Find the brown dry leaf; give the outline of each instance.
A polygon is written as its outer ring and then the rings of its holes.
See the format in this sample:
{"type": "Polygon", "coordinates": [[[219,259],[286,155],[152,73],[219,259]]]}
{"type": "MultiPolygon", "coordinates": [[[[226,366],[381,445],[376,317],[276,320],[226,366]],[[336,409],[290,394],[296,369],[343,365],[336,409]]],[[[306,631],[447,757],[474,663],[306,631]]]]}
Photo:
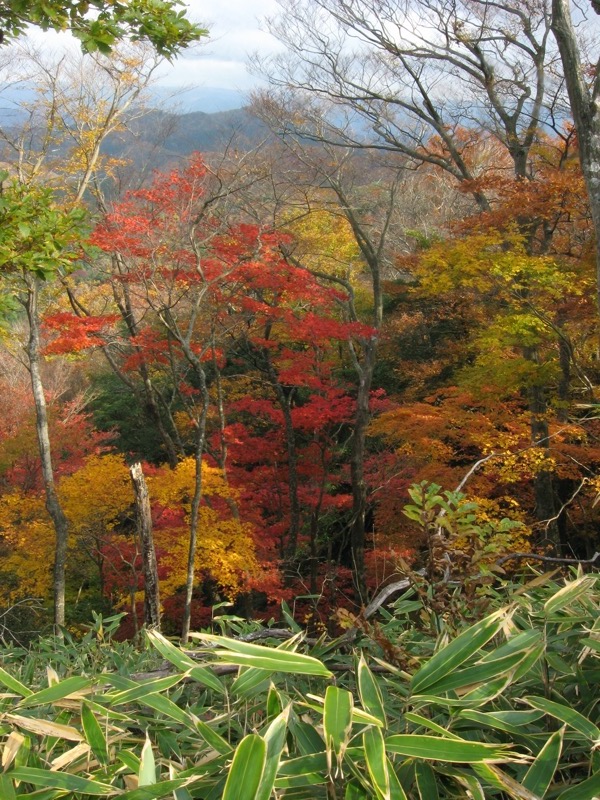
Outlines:
{"type": "Polygon", "coordinates": [[[52,760],[51,765],[51,771],[57,771],[70,764],[82,756],[88,754],[91,750],[90,746],[86,742],[82,742],[59,756],[52,760]]]}
{"type": "Polygon", "coordinates": [[[74,728],[69,726],[49,721],[12,714],[6,714],[5,718],[20,727],[31,732],[44,736],[53,736],[73,741],[82,741],[84,737],[81,733],[74,728]]]}
{"type": "Polygon", "coordinates": [[[7,738],[3,749],[1,762],[4,771],[6,771],[13,761],[25,739],[25,737],[20,733],[16,731],[12,731],[7,738]]]}

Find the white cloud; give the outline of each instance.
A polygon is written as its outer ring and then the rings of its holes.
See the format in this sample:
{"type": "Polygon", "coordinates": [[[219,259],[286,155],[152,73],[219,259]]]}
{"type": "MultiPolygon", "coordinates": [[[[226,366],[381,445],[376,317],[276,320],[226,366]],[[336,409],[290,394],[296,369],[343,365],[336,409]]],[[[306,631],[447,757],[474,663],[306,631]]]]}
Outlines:
{"type": "Polygon", "coordinates": [[[207,86],[245,91],[257,85],[257,79],[249,74],[246,68],[249,55],[255,52],[265,56],[279,48],[276,40],[266,32],[264,21],[266,16],[276,13],[278,7],[275,0],[223,0],[220,6],[215,4],[208,11],[206,3],[201,0],[193,0],[187,4],[190,18],[207,26],[211,35],[198,46],[184,53],[171,65],[166,65],[161,71],[161,84],[170,86],[185,85],[207,86]]]}
{"type": "MultiPolygon", "coordinates": [[[[194,21],[204,25],[210,30],[210,36],[198,45],[187,50],[171,64],[167,63],[161,68],[159,82],[162,86],[209,87],[245,92],[258,84],[257,78],[249,74],[246,68],[249,55],[255,52],[266,55],[277,49],[278,43],[265,30],[265,17],[276,13],[278,8],[276,0],[223,0],[209,4],[204,0],[192,0],[186,4],[188,16],[194,21]]],[[[41,31],[32,27],[30,34],[30,40],[42,49],[59,51],[65,49],[77,51],[80,45],[70,34],[41,31]]]]}

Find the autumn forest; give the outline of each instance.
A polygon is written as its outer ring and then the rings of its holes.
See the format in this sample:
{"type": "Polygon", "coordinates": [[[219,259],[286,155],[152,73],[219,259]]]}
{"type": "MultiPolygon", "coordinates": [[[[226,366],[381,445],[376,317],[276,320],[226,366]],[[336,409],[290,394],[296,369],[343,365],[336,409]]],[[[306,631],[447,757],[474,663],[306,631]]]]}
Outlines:
{"type": "Polygon", "coordinates": [[[19,641],[58,624],[76,632],[97,613],[125,612],[118,635],[131,638],[145,624],[186,640],[224,603],[239,617],[269,620],[285,609],[313,634],[339,631],[344,613],[356,613],[388,584],[411,575],[462,582],[507,580],[529,560],[591,561],[600,546],[600,433],[598,389],[600,382],[600,133],[597,4],[542,0],[417,0],[406,4],[392,0],[280,0],[280,15],[269,23],[282,46],[277,55],[250,65],[265,85],[248,102],[267,133],[257,142],[234,130],[218,150],[189,153],[156,171],[153,153],[136,147],[136,133],[152,109],[152,83],[160,61],[206,33],[179,20],[178,36],[128,19],[77,28],[76,3],[31,3],[30,20],[43,27],[63,28],[66,7],[86,53],[71,56],[38,52],[21,36],[24,17],[0,18],[7,34],[0,53],[2,84],[13,98],[0,126],[0,565],[2,630],[19,641]]]}

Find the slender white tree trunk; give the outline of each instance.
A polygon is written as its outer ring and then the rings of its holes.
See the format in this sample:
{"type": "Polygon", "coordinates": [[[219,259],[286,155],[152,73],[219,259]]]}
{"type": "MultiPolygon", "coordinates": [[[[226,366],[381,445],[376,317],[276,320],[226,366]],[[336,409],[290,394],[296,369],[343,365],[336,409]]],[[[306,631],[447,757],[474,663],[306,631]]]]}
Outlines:
{"type": "Polygon", "coordinates": [[[29,325],[29,335],[27,345],[27,352],[36,416],[36,428],[46,500],[46,507],[52,520],[55,531],[55,554],[53,578],[54,612],[54,622],[56,633],[65,623],[65,573],[68,539],[68,521],[62,509],[56,490],[49,433],[47,409],[41,370],[40,339],[40,326],[38,302],[39,288],[39,279],[34,276],[27,276],[28,292],[24,303],[29,325]]]}

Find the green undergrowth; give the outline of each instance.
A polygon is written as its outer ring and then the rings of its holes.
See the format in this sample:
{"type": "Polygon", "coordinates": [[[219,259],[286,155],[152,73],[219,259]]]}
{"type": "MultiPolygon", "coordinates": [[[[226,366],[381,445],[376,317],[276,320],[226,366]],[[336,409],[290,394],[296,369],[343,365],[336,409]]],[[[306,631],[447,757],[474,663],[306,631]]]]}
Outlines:
{"type": "Polygon", "coordinates": [[[97,620],[81,642],[67,638],[42,640],[27,651],[7,647],[1,653],[0,798],[37,800],[105,798],[195,800],[266,800],[270,798],[432,800],[439,798],[493,798],[589,800],[600,796],[600,588],[597,575],[576,574],[565,580],[542,574],[509,592],[489,614],[473,623],[432,617],[417,594],[405,596],[381,613],[379,621],[334,639],[307,640],[300,630],[284,642],[271,638],[259,643],[208,633],[195,634],[191,650],[185,650],[156,632],[146,632],[144,647],[112,643],[110,636],[119,619],[97,620]]]}

